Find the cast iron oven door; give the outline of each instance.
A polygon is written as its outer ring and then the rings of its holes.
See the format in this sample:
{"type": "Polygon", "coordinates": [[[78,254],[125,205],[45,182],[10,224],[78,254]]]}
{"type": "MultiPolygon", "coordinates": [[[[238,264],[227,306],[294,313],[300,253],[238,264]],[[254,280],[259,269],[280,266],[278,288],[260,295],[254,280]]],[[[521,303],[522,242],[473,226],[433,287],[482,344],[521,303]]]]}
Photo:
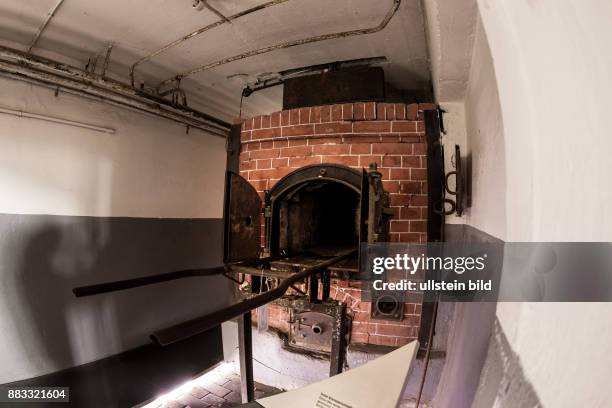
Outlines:
{"type": "Polygon", "coordinates": [[[226,175],[226,192],[224,213],[225,227],[224,262],[233,262],[242,260],[259,258],[261,249],[261,217],[262,203],[258,193],[251,184],[238,174],[228,171],[226,175]]]}
{"type": "Polygon", "coordinates": [[[336,302],[318,303],[312,303],[301,301],[294,301],[290,310],[291,315],[289,323],[288,344],[289,348],[329,355],[333,352],[334,340],[346,335],[350,328],[350,320],[345,312],[345,306],[336,302]]]}
{"type": "Polygon", "coordinates": [[[301,348],[318,352],[331,353],[332,334],[334,319],[331,315],[316,311],[294,312],[289,334],[289,344],[293,347],[301,348]]]}

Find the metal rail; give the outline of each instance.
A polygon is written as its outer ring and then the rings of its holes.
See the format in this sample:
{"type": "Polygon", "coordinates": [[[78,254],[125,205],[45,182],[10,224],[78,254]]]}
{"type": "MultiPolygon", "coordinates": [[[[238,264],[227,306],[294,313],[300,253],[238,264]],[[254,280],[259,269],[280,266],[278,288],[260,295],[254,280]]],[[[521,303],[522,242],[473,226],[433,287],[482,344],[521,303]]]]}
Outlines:
{"type": "Polygon", "coordinates": [[[279,286],[269,291],[217,311],[153,333],[150,337],[155,342],[160,345],[168,345],[201,333],[224,322],[249,312],[254,309],[281,297],[291,286],[307,277],[312,276],[322,271],[328,267],[345,259],[353,255],[358,250],[354,249],[346,252],[340,255],[307,268],[282,281],[279,286]]]}
{"type": "MultiPolygon", "coordinates": [[[[316,274],[321,273],[325,274],[328,267],[353,255],[358,249],[352,249],[332,258],[309,267],[284,279],[276,288],[247,300],[198,318],[153,333],[150,337],[156,343],[163,346],[194,336],[235,317],[239,317],[238,324],[238,332],[241,380],[241,393],[243,402],[251,402],[254,398],[253,361],[252,352],[251,311],[256,308],[281,297],[291,287],[295,288],[295,284],[305,278],[310,277],[311,283],[316,281],[316,274]]],[[[122,290],[182,278],[217,275],[221,274],[227,277],[227,272],[232,272],[232,268],[239,270],[255,263],[262,264],[279,259],[287,258],[288,255],[255,259],[249,259],[207,269],[190,269],[152,276],[81,287],[72,290],[77,297],[86,296],[122,290]]],[[[344,335],[342,330],[332,342],[332,348],[339,357],[335,359],[333,350],[330,366],[330,376],[341,372],[343,361],[340,355],[343,348],[344,335]]],[[[340,319],[344,319],[344,305],[340,319]]],[[[253,268],[248,268],[248,272],[253,272],[253,268]]],[[[318,282],[317,288],[312,290],[318,292],[318,282]]]]}
{"type": "Polygon", "coordinates": [[[119,281],[109,282],[98,284],[74,288],[73,292],[76,297],[82,297],[123,290],[133,288],[179,279],[191,277],[198,277],[218,275],[225,273],[225,267],[221,266],[217,267],[200,269],[190,269],[143,277],[119,281]]]}
{"type": "Polygon", "coordinates": [[[76,297],[83,297],[124,290],[173,280],[192,277],[200,277],[218,275],[223,275],[229,272],[235,272],[240,273],[247,270],[252,271],[257,269],[242,265],[261,264],[289,257],[290,256],[283,256],[281,257],[272,257],[253,259],[249,259],[220,266],[208,268],[198,268],[176,271],[149,276],[135,278],[117,281],[108,282],[74,288],[73,292],[76,297]],[[232,269],[237,267],[237,271],[232,269]]]}
{"type": "Polygon", "coordinates": [[[121,82],[100,76],[69,65],[6,47],[0,46],[0,72],[14,79],[27,80],[59,89],[65,89],[81,95],[91,96],[113,104],[132,108],[172,120],[225,138],[229,134],[230,124],[219,119],[193,109],[180,105],[176,105],[161,97],[135,88],[121,82]]]}
{"type": "MultiPolygon", "coordinates": [[[[134,63],[130,68],[130,77],[131,85],[135,87],[135,70],[137,66],[170,49],[192,38],[212,29],[257,11],[283,3],[290,0],[273,0],[240,12],[230,16],[225,16],[220,20],[192,32],[176,40],[171,42],[151,53],[143,57],[134,63]]],[[[203,3],[208,7],[208,2],[203,3]]]]}
{"type": "Polygon", "coordinates": [[[185,77],[225,64],[239,60],[270,52],[274,51],[326,40],[356,36],[376,33],[384,29],[395,14],[401,4],[401,0],[393,0],[393,4],[381,22],[377,26],[369,28],[346,31],[327,34],[295,40],[285,42],[243,53],[227,58],[222,59],[193,69],[179,74],[172,78],[167,79],[161,82],[157,87],[158,91],[165,85],[176,81],[178,82],[185,77]]]}

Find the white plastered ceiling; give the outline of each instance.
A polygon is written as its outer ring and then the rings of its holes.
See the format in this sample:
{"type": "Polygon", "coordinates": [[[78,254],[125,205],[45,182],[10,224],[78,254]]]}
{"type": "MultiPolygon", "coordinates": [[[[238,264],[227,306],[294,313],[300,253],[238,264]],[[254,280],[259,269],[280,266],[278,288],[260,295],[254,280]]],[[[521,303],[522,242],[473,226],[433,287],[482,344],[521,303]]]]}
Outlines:
{"type": "MultiPolygon", "coordinates": [[[[383,31],[373,34],[329,40],[276,51],[227,64],[185,78],[182,83],[192,107],[228,120],[238,117],[240,95],[246,80],[252,80],[258,74],[341,60],[384,56],[389,60],[385,67],[387,81],[399,88],[414,89],[427,87],[429,82],[429,64],[422,9],[420,0],[402,0],[400,8],[383,31]]],[[[114,44],[109,70],[113,77],[128,82],[129,67],[137,60],[170,42],[219,19],[215,14],[208,10],[197,11],[192,8],[192,0],[145,0],[129,1],[65,0],[31,52],[84,67],[90,57],[103,53],[108,42],[114,44]]],[[[159,55],[139,66],[136,73],[137,82],[144,80],[147,86],[152,86],[179,73],[216,60],[282,42],[322,34],[377,26],[391,7],[393,0],[289,0],[283,3],[256,12],[213,29],[159,55]]],[[[47,15],[58,0],[3,0],[0,4],[0,42],[4,45],[26,50],[47,15]]],[[[275,87],[252,95],[244,101],[243,116],[269,112],[281,108],[282,88],[275,87]]],[[[210,0],[210,4],[227,16],[265,2],[265,0],[210,0]]]]}

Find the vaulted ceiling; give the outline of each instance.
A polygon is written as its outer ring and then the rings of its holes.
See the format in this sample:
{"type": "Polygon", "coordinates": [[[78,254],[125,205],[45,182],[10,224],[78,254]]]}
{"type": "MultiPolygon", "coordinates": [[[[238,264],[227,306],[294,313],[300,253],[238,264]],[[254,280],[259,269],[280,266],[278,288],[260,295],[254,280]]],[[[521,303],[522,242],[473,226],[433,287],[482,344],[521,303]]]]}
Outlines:
{"type": "MultiPolygon", "coordinates": [[[[427,87],[430,81],[423,13],[420,0],[402,0],[398,10],[383,30],[376,33],[328,40],[274,51],[218,66],[184,78],[180,85],[187,93],[190,106],[227,120],[238,117],[242,88],[262,74],[335,61],[384,56],[388,61],[383,65],[387,80],[397,88],[416,89],[427,87]]],[[[198,11],[193,6],[193,0],[64,0],[32,50],[36,54],[83,67],[98,54],[103,56],[109,42],[113,47],[108,72],[115,78],[128,83],[130,66],[143,57],[182,36],[220,20],[219,16],[207,8],[198,11]]],[[[155,86],[164,80],[214,61],[279,43],[318,35],[377,26],[393,6],[393,0],[286,0],[213,28],[163,52],[138,66],[135,73],[136,83],[144,81],[147,86],[155,86]]],[[[0,5],[0,44],[26,51],[41,25],[59,0],[1,0],[0,5]]],[[[244,100],[243,116],[270,112],[281,108],[282,87],[274,87],[254,94],[244,100]]],[[[270,0],[209,0],[209,4],[227,17],[269,1],[270,0]]]]}

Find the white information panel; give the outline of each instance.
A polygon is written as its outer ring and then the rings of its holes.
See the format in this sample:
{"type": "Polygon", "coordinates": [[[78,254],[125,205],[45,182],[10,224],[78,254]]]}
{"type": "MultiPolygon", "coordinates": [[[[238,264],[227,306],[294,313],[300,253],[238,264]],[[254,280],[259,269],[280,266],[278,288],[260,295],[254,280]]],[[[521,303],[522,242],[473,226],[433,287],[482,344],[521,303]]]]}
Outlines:
{"type": "Polygon", "coordinates": [[[419,343],[415,341],[366,364],[330,378],[304,387],[259,400],[256,401],[266,408],[373,408],[395,408],[399,403],[414,361],[419,343]]]}

